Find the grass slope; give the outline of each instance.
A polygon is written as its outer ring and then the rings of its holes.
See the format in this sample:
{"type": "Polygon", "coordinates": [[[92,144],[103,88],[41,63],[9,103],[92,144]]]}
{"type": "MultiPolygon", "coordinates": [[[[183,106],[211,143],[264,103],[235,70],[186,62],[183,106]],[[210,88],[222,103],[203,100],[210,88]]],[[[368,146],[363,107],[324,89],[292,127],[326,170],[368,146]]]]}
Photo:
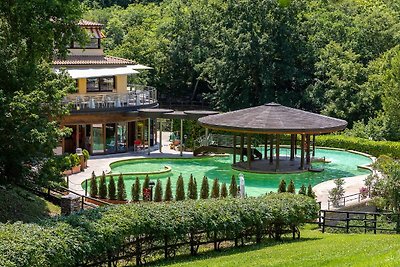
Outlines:
{"type": "Polygon", "coordinates": [[[184,257],[169,261],[155,262],[155,266],[228,266],[340,266],[400,266],[400,236],[396,235],[350,234],[323,234],[316,230],[303,230],[301,239],[296,241],[286,240],[284,243],[275,241],[268,241],[260,245],[256,245],[240,248],[230,249],[220,252],[206,252],[197,257],[184,257]]]}
{"type": "Polygon", "coordinates": [[[60,208],[49,202],[19,187],[9,186],[0,186],[0,222],[4,223],[8,221],[10,222],[21,221],[28,223],[29,222],[35,222],[39,220],[44,219],[56,214],[60,214],[60,208]]]}

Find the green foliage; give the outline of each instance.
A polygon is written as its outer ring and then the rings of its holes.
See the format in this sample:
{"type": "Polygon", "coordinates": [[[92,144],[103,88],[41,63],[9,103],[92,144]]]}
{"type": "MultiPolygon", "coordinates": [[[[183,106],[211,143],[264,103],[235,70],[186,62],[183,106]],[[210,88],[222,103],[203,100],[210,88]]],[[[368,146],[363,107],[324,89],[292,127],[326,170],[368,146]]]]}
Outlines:
{"type": "Polygon", "coordinates": [[[340,201],[343,199],[345,192],[343,186],[345,182],[344,179],[340,178],[334,180],[335,186],[335,187],[330,190],[329,191],[329,200],[332,202],[333,206],[337,207],[340,205],[340,201]]]}
{"type": "Polygon", "coordinates": [[[144,190],[144,189],[148,189],[149,187],[150,179],[148,175],[147,174],[143,183],[143,188],[142,186],[143,190],[143,200],[145,199],[144,190]]]}
{"type": "Polygon", "coordinates": [[[132,201],[139,201],[141,188],[140,183],[140,181],[138,177],[136,177],[135,182],[136,183],[132,184],[131,193],[132,197],[132,201]]]}
{"type": "Polygon", "coordinates": [[[221,187],[221,198],[226,198],[228,194],[227,190],[227,186],[225,182],[224,182],[221,187]]]}
{"type": "Polygon", "coordinates": [[[158,179],[156,184],[155,189],[154,201],[157,202],[161,202],[162,200],[162,184],[160,180],[158,179]]]}
{"type": "Polygon", "coordinates": [[[219,198],[220,196],[220,186],[219,182],[217,178],[216,177],[213,181],[213,183],[211,193],[211,198],[219,198]]]}
{"type": "Polygon", "coordinates": [[[278,193],[282,193],[286,192],[286,183],[284,179],[282,179],[278,187],[278,193]]]}
{"type": "Polygon", "coordinates": [[[121,201],[123,201],[127,199],[126,190],[123,176],[121,173],[118,178],[117,187],[117,199],[121,201]]]}
{"type": "Polygon", "coordinates": [[[113,176],[110,176],[109,182],[108,185],[108,198],[111,200],[115,200],[117,199],[116,194],[116,189],[115,182],[113,176]]]}
{"type": "Polygon", "coordinates": [[[312,187],[310,183],[307,188],[307,196],[310,197],[314,199],[316,196],[313,190],[312,191],[312,187]]]}
{"type": "Polygon", "coordinates": [[[294,193],[296,193],[295,188],[295,186],[293,180],[291,179],[289,184],[287,188],[287,192],[290,193],[296,194],[294,193]]]}
{"type": "Polygon", "coordinates": [[[238,192],[237,186],[236,179],[234,175],[232,175],[231,180],[231,182],[229,188],[229,194],[230,196],[235,198],[236,196],[237,198],[237,190],[238,192]]]}
{"type": "Polygon", "coordinates": [[[107,197],[107,192],[106,177],[104,171],[103,172],[100,178],[99,183],[99,187],[98,194],[99,198],[106,199],[107,197]]]}
{"type": "Polygon", "coordinates": [[[67,155],[63,157],[62,160],[62,166],[61,170],[70,170],[72,168],[72,164],[71,159],[69,155],[67,155]]]}
{"type": "Polygon", "coordinates": [[[98,193],[98,188],[96,176],[93,170],[92,175],[90,181],[90,193],[89,193],[91,197],[97,197],[99,192],[98,193]]]}
{"type": "Polygon", "coordinates": [[[204,176],[202,182],[201,187],[200,198],[203,199],[208,199],[209,197],[209,185],[208,180],[206,176],[204,176]]]}
{"type": "Polygon", "coordinates": [[[171,181],[170,177],[168,177],[166,185],[166,188],[164,196],[164,201],[172,201],[173,199],[172,192],[171,181]]]}
{"type": "Polygon", "coordinates": [[[177,180],[176,188],[176,192],[175,199],[176,201],[180,201],[185,199],[184,184],[183,177],[180,175],[177,180]]]}
{"type": "Polygon", "coordinates": [[[189,180],[188,187],[188,199],[191,199],[196,200],[197,198],[197,188],[195,184],[195,179],[194,181],[193,175],[191,175],[189,180]]]}
{"type": "Polygon", "coordinates": [[[84,157],[84,158],[86,162],[90,157],[89,151],[85,149],[84,150],[83,148],[82,153],[84,157]]]}
{"type": "Polygon", "coordinates": [[[77,166],[81,165],[80,164],[80,159],[78,155],[74,153],[69,155],[72,167],[77,166]]]}
{"type": "Polygon", "coordinates": [[[270,231],[277,239],[283,234],[283,230],[314,220],[317,216],[318,207],[315,201],[307,197],[290,194],[274,194],[263,197],[243,199],[235,199],[231,198],[214,200],[182,201],[163,203],[117,205],[87,210],[71,216],[44,221],[39,224],[0,224],[0,266],[80,266],[97,261],[106,260],[109,255],[113,256],[120,252],[120,248],[124,247],[127,241],[141,237],[151,237],[155,243],[165,242],[165,238],[178,242],[187,242],[187,235],[192,232],[205,232],[204,237],[211,236],[215,233],[220,239],[240,237],[243,232],[250,233],[270,231]]]}
{"type": "Polygon", "coordinates": [[[307,195],[307,190],[304,184],[302,184],[298,192],[298,194],[307,195]]]}
{"type": "Polygon", "coordinates": [[[375,141],[354,137],[350,137],[342,135],[325,135],[316,137],[316,144],[319,146],[340,148],[348,150],[353,150],[363,152],[371,155],[377,157],[381,155],[386,155],[390,156],[394,158],[400,158],[400,143],[391,141],[375,141]]]}

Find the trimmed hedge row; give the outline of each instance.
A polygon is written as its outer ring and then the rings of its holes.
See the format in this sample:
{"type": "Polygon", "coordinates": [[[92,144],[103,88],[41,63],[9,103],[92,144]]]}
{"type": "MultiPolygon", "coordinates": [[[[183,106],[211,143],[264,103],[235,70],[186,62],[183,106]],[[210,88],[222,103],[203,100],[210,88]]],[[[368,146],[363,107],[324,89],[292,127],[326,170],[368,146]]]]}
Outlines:
{"type": "Polygon", "coordinates": [[[279,237],[285,227],[293,227],[317,218],[318,204],[312,199],[303,195],[283,194],[271,194],[260,198],[237,199],[230,198],[226,199],[189,201],[165,203],[145,203],[103,207],[91,210],[87,210],[79,214],[45,221],[41,225],[33,224],[0,224],[0,266],[78,266],[95,260],[105,260],[112,255],[117,255],[120,249],[137,238],[150,237],[152,241],[163,241],[167,238],[176,242],[186,242],[189,233],[197,233],[204,232],[210,235],[217,235],[221,238],[237,237],[244,232],[250,230],[264,231],[273,229],[275,236],[279,237]]]}
{"type": "Polygon", "coordinates": [[[349,150],[353,150],[369,154],[373,156],[378,157],[381,155],[387,155],[394,158],[400,158],[400,142],[388,141],[374,141],[366,139],[354,137],[350,137],[341,135],[322,135],[316,137],[316,145],[319,146],[340,148],[349,150]]]}

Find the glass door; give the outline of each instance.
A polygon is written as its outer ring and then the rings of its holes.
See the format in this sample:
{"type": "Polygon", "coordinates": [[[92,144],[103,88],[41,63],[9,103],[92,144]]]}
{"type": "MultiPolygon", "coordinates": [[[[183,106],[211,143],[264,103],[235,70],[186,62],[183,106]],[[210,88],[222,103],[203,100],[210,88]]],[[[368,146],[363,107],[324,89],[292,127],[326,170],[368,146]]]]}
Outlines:
{"type": "Polygon", "coordinates": [[[103,125],[101,124],[93,124],[92,128],[93,134],[93,152],[94,154],[99,153],[104,153],[105,148],[104,143],[104,138],[103,125]]]}

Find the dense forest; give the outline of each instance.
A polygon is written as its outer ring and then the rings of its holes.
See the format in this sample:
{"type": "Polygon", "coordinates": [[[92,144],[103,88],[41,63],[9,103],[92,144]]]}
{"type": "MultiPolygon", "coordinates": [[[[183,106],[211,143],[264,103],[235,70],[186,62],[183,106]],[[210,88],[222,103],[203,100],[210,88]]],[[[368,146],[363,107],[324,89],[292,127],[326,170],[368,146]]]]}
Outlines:
{"type": "Polygon", "coordinates": [[[209,0],[125,1],[99,1],[86,6],[85,18],[104,23],[106,36],[105,45],[106,52],[112,55],[133,59],[140,63],[152,66],[156,70],[140,76],[141,81],[156,86],[162,95],[167,95],[173,98],[204,98],[214,108],[227,111],[274,101],[282,104],[314,111],[348,120],[352,134],[365,138],[399,140],[400,71],[399,41],[400,37],[400,0],[345,0],[341,1],[301,0],[286,1],[266,0],[209,0]],[[130,4],[126,2],[142,2],[130,4]]]}

